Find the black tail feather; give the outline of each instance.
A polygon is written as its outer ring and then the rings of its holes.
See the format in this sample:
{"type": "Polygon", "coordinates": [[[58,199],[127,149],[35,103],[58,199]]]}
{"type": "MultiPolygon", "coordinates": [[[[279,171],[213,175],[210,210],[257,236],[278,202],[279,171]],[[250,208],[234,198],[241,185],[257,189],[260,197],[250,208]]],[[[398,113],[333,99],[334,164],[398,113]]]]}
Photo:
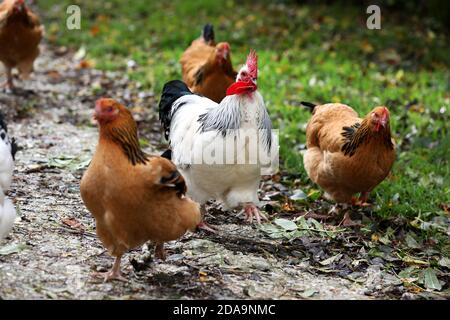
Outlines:
{"type": "MultiPolygon", "coordinates": [[[[8,139],[7,137],[3,136],[4,135],[8,135],[7,133],[8,131],[4,115],[1,111],[0,114],[0,130],[4,130],[4,133],[2,133],[2,137],[0,138],[4,139],[8,139]]],[[[11,144],[11,154],[14,161],[15,159],[15,155],[16,153],[19,149],[19,147],[16,142],[15,138],[11,138],[10,142],[11,144]]]]}
{"type": "Polygon", "coordinates": [[[203,29],[202,35],[204,39],[207,43],[215,40],[215,36],[214,32],[213,25],[209,24],[206,24],[203,29]]]}
{"type": "Polygon", "coordinates": [[[169,140],[169,133],[170,125],[172,118],[172,106],[175,101],[181,97],[185,95],[189,95],[193,94],[189,89],[185,83],[179,80],[175,80],[168,82],[164,85],[159,106],[159,117],[161,122],[163,126],[165,138],[169,140]]]}
{"type": "Polygon", "coordinates": [[[11,152],[13,160],[15,160],[15,156],[18,150],[20,150],[19,146],[17,144],[15,138],[12,138],[11,141],[11,152]]]}
{"type": "Polygon", "coordinates": [[[169,160],[172,160],[172,150],[170,149],[168,149],[162,153],[161,156],[161,157],[165,158],[169,160]]]}
{"type": "Polygon", "coordinates": [[[306,107],[312,112],[314,111],[314,109],[317,105],[313,103],[309,102],[301,101],[300,104],[306,107]]]}

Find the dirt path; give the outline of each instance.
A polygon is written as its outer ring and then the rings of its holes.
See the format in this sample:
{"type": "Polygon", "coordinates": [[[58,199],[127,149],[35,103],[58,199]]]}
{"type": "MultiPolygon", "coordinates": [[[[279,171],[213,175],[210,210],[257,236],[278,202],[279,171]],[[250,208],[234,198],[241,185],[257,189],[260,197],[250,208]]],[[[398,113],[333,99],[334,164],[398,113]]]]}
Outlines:
{"type": "Polygon", "coordinates": [[[166,262],[152,261],[147,247],[128,253],[123,261],[123,270],[129,282],[103,283],[91,275],[96,270],[105,270],[111,266],[113,260],[105,251],[96,237],[94,220],[82,204],[79,194],[79,181],[97,143],[97,129],[89,122],[93,103],[100,96],[110,96],[122,99],[126,104],[137,106],[134,111],[141,133],[153,146],[160,147],[159,127],[156,122],[155,101],[151,92],[141,92],[136,84],[131,83],[120,74],[102,72],[92,69],[77,69],[78,61],[73,60],[73,55],[61,49],[46,48],[37,63],[35,75],[17,95],[0,92],[0,109],[7,114],[10,134],[15,137],[23,149],[17,155],[13,185],[9,193],[19,210],[19,215],[12,233],[0,246],[14,252],[0,255],[0,298],[7,299],[110,299],[187,298],[270,298],[360,299],[371,298],[365,294],[377,275],[372,269],[361,276],[366,281],[362,284],[339,277],[313,272],[309,264],[298,258],[298,254],[305,251],[303,247],[292,244],[287,249],[281,241],[269,239],[256,227],[243,224],[235,215],[220,213],[209,221],[221,229],[220,235],[214,236],[202,233],[186,235],[183,239],[167,244],[168,258],[166,262]]]}

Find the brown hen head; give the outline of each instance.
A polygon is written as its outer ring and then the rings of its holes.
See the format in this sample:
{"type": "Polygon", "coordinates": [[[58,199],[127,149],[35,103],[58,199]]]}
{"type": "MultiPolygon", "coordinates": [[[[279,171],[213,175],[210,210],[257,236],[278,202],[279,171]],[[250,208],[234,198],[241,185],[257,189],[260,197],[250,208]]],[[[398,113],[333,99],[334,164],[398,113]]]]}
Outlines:
{"type": "Polygon", "coordinates": [[[368,119],[368,124],[370,128],[373,132],[380,132],[380,130],[389,131],[390,131],[389,121],[390,117],[389,109],[383,106],[379,106],[375,108],[365,117],[368,119]]]}
{"type": "Polygon", "coordinates": [[[214,53],[215,55],[215,60],[219,65],[223,66],[227,64],[231,64],[230,49],[230,45],[226,42],[221,42],[216,45],[214,53]]]}
{"type": "Polygon", "coordinates": [[[98,123],[100,127],[100,139],[106,139],[112,141],[120,146],[132,164],[135,165],[139,163],[144,164],[147,162],[147,157],[140,147],[137,131],[137,126],[129,110],[123,105],[113,99],[107,98],[102,98],[97,100],[95,105],[94,118],[98,123]]]}
{"type": "Polygon", "coordinates": [[[393,148],[389,121],[390,115],[388,108],[384,106],[378,106],[373,109],[363,120],[361,123],[356,123],[350,127],[343,127],[343,132],[341,133],[344,138],[341,150],[344,154],[344,155],[353,156],[357,150],[359,146],[370,141],[377,141],[389,149],[393,148]]]}

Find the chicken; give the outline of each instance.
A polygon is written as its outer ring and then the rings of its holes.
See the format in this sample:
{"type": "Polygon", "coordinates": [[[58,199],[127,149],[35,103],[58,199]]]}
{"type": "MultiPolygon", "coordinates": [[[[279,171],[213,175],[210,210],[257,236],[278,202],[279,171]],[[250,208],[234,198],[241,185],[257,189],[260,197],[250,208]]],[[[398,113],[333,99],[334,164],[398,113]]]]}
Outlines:
{"type": "Polygon", "coordinates": [[[4,0],[0,5],[0,60],[5,66],[7,78],[6,85],[9,89],[13,89],[13,84],[12,69],[17,68],[22,78],[27,79],[33,70],[34,61],[39,54],[39,44],[43,35],[43,27],[40,23],[39,18],[28,8],[23,0],[4,0]]]}
{"type": "MultiPolygon", "coordinates": [[[[343,104],[331,103],[317,106],[309,104],[309,106],[314,108],[312,117],[308,123],[306,131],[307,150],[304,156],[304,167],[311,180],[325,190],[325,197],[338,203],[355,203],[356,199],[351,197],[360,192],[359,202],[363,205],[367,200],[369,193],[388,176],[396,157],[394,142],[391,136],[389,120],[389,110],[383,106],[376,107],[363,119],[359,118],[357,113],[350,107],[343,104]]],[[[347,214],[344,219],[346,223],[350,221],[347,214]]]]}
{"type": "Polygon", "coordinates": [[[192,92],[203,95],[218,103],[225,97],[227,88],[235,81],[237,74],[233,69],[231,61],[230,50],[230,46],[227,42],[215,43],[213,27],[209,24],[205,26],[201,37],[193,41],[183,54],[180,60],[182,68],[182,76],[184,81],[192,92]]]}
{"type": "Polygon", "coordinates": [[[0,240],[8,235],[12,228],[16,217],[16,211],[10,199],[5,196],[5,192],[10,188],[14,167],[14,158],[17,150],[17,146],[14,140],[14,138],[10,139],[7,132],[7,127],[2,114],[0,112],[0,186],[0,240]]]}
{"type": "Polygon", "coordinates": [[[125,252],[141,245],[150,240],[156,243],[155,255],[161,259],[165,258],[163,243],[181,237],[188,230],[194,231],[201,220],[199,205],[185,196],[186,186],[183,178],[173,163],[164,158],[146,155],[139,146],[136,124],[129,110],[113,99],[101,99],[96,102],[94,117],[100,126],[99,142],[92,160],[81,181],[80,188],[82,200],[95,219],[97,235],[110,254],[116,257],[113,267],[105,276],[105,281],[112,279],[124,280],[120,272],[120,261],[125,252]]]}
{"type": "Polygon", "coordinates": [[[205,212],[205,204],[209,199],[221,200],[226,210],[243,206],[247,221],[252,222],[254,217],[259,222],[266,217],[258,210],[259,201],[257,192],[261,177],[262,160],[253,158],[256,154],[251,152],[249,145],[253,142],[254,152],[258,151],[272,160],[275,148],[270,118],[261,95],[257,90],[257,56],[253,50],[248,56],[246,64],[241,68],[237,77],[237,81],[228,88],[227,95],[219,104],[207,98],[192,93],[183,81],[175,80],[165,84],[159,106],[160,119],[165,131],[165,136],[170,142],[170,151],[164,154],[170,156],[185,178],[188,188],[188,193],[193,199],[201,204],[203,213],[205,212]],[[246,136],[246,132],[259,134],[259,138],[246,143],[241,143],[246,136]],[[218,156],[217,161],[206,161],[206,153],[215,146],[219,147],[210,153],[218,156]],[[235,150],[223,153],[221,147],[231,142],[237,144],[235,150]],[[242,155],[246,156],[244,162],[237,159],[242,155]],[[226,155],[226,159],[220,158],[220,154],[226,155]],[[252,159],[256,161],[246,161],[252,159]]]}

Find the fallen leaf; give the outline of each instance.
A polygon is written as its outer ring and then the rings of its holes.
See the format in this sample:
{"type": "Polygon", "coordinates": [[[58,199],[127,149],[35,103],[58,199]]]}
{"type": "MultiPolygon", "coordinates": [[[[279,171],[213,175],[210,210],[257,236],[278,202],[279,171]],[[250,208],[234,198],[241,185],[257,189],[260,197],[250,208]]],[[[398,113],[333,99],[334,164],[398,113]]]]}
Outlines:
{"type": "Polygon", "coordinates": [[[450,259],[446,257],[442,257],[438,262],[439,265],[445,267],[450,268],[450,259]]]}
{"type": "Polygon", "coordinates": [[[406,243],[409,248],[414,248],[412,249],[419,248],[420,248],[420,246],[419,244],[412,235],[411,233],[408,233],[405,239],[406,243]]]}
{"type": "Polygon", "coordinates": [[[66,219],[62,219],[62,223],[74,229],[84,229],[84,228],[81,222],[80,222],[74,218],[64,218],[66,219]]]}
{"type": "Polygon", "coordinates": [[[23,243],[12,243],[14,244],[9,244],[0,248],[0,255],[8,255],[14,253],[18,253],[22,251],[27,248],[27,245],[23,243]]]}
{"type": "Polygon", "coordinates": [[[297,226],[293,221],[281,218],[274,220],[274,223],[282,228],[287,231],[292,231],[297,230],[298,227],[297,226]]]}
{"type": "Polygon", "coordinates": [[[295,200],[295,201],[299,200],[303,200],[307,198],[307,196],[301,189],[297,189],[293,191],[293,195],[289,197],[291,200],[295,200]]]}
{"type": "Polygon", "coordinates": [[[299,295],[304,298],[308,298],[313,296],[318,293],[320,292],[315,289],[308,289],[306,290],[302,293],[299,295]]]}
{"type": "Polygon", "coordinates": [[[343,255],[342,254],[338,254],[336,255],[319,262],[321,265],[325,266],[330,264],[334,262],[339,260],[343,255]]]}
{"type": "Polygon", "coordinates": [[[438,279],[436,275],[436,271],[434,269],[430,268],[429,268],[425,270],[424,271],[424,284],[427,289],[436,290],[440,291],[442,288],[442,286],[438,279]]]}

